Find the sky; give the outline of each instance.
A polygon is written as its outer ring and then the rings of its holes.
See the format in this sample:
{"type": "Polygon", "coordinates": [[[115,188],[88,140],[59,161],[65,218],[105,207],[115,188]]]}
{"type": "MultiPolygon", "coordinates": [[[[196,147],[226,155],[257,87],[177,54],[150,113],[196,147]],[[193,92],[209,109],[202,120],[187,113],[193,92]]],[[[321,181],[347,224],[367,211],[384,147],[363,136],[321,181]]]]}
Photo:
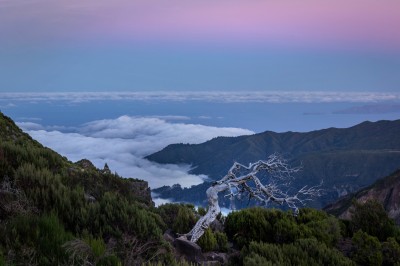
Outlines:
{"type": "Polygon", "coordinates": [[[398,91],[400,83],[400,31],[400,2],[396,0],[341,0],[331,1],[309,0],[296,1],[286,0],[191,0],[57,0],[0,0],[0,91],[7,92],[41,91],[46,92],[73,91],[193,91],[205,90],[234,91],[250,90],[257,91],[281,90],[298,91],[304,90],[341,91],[398,91]]]}
{"type": "Polygon", "coordinates": [[[366,120],[399,119],[400,108],[400,0],[301,0],[49,0],[0,0],[0,110],[15,120],[25,131],[45,145],[74,161],[84,158],[90,159],[100,168],[106,163],[115,171],[124,176],[146,179],[152,187],[177,183],[188,186],[200,183],[208,177],[188,175],[189,165],[158,165],[142,158],[172,143],[199,143],[218,136],[235,136],[271,130],[279,132],[315,130],[330,127],[348,127],[366,120]]]}

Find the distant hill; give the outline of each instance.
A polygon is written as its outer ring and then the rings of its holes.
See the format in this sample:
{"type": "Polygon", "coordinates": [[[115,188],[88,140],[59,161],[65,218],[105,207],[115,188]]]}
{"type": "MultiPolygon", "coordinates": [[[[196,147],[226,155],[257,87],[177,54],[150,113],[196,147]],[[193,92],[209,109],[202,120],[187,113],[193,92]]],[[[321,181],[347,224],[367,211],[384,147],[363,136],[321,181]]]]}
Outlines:
{"type": "MultiPolygon", "coordinates": [[[[392,121],[365,122],[349,128],[332,128],[303,133],[293,132],[277,133],[269,131],[249,136],[231,137],[219,137],[201,144],[176,144],[170,145],[158,152],[145,157],[152,161],[164,164],[188,164],[192,166],[191,174],[207,174],[211,180],[217,180],[221,178],[235,161],[246,164],[264,158],[273,153],[278,153],[282,155],[294,166],[303,165],[303,171],[298,174],[294,186],[313,185],[318,184],[323,180],[326,194],[314,203],[314,207],[322,207],[342,196],[369,185],[382,176],[386,176],[400,167],[400,120],[392,121]]],[[[153,191],[162,197],[171,197],[179,201],[185,201],[202,204],[204,198],[204,190],[208,186],[204,184],[187,189],[181,189],[177,186],[172,188],[164,187],[153,191]]]]}
{"type": "Polygon", "coordinates": [[[336,202],[325,207],[324,210],[340,218],[345,219],[351,219],[351,211],[353,200],[356,200],[357,202],[364,203],[368,200],[376,200],[381,203],[384,207],[390,218],[394,219],[397,224],[400,224],[400,169],[390,175],[375,182],[374,184],[355,193],[352,193],[341,198],[336,202]]]}

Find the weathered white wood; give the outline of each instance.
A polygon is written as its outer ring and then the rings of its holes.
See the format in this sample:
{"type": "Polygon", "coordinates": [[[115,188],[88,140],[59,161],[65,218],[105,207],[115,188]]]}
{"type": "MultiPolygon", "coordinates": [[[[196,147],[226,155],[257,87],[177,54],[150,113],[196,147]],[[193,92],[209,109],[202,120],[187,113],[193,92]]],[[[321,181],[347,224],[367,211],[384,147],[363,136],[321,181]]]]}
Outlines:
{"type": "Polygon", "coordinates": [[[300,167],[294,168],[290,167],[283,158],[277,155],[270,155],[266,161],[261,160],[254,163],[250,163],[248,167],[239,163],[234,163],[225,176],[220,180],[214,183],[211,187],[207,189],[206,193],[208,201],[208,212],[202,217],[198,221],[190,232],[184,235],[192,242],[196,242],[202,236],[204,232],[216,218],[220,212],[220,208],[218,202],[218,192],[228,191],[230,192],[226,195],[232,199],[237,196],[246,195],[259,201],[266,205],[270,202],[276,203],[281,205],[285,204],[293,210],[295,215],[299,213],[298,205],[304,205],[306,201],[316,196],[320,196],[321,190],[318,186],[308,187],[306,186],[302,188],[295,194],[290,196],[281,189],[284,187],[288,188],[292,179],[292,174],[300,171],[300,167]],[[267,171],[269,178],[265,186],[256,175],[263,171],[267,171]]]}

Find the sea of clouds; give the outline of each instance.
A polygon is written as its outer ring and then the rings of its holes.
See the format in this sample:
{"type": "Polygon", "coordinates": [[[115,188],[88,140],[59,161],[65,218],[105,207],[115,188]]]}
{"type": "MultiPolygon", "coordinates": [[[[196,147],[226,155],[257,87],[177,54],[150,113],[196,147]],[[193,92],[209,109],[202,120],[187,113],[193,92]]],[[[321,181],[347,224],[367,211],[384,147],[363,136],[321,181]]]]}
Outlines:
{"type": "MultiPolygon", "coordinates": [[[[124,177],[132,177],[146,180],[152,188],[180,183],[184,187],[198,184],[204,181],[207,177],[188,174],[193,165],[162,165],[148,161],[144,157],[160,150],[170,144],[177,143],[188,143],[192,144],[201,143],[218,136],[233,136],[253,134],[253,131],[241,128],[246,126],[239,124],[229,127],[225,127],[218,125],[208,126],[193,122],[193,117],[178,115],[148,116],[124,116],[116,115],[114,119],[93,118],[94,121],[78,125],[52,125],[48,123],[41,123],[41,117],[30,117],[29,110],[17,119],[18,125],[35,139],[73,161],[77,161],[85,158],[91,160],[97,167],[102,168],[106,162],[113,171],[124,177]]],[[[25,103],[36,105],[45,105],[51,103],[83,103],[101,101],[114,101],[127,100],[141,102],[162,102],[166,103],[195,101],[203,103],[211,102],[224,103],[265,103],[265,107],[270,103],[354,103],[351,107],[333,112],[329,119],[337,121],[345,120],[343,114],[353,114],[348,124],[353,125],[357,121],[367,118],[376,119],[397,119],[397,114],[400,110],[400,92],[309,92],[303,91],[293,92],[170,92],[87,92],[47,93],[43,92],[29,93],[0,93],[0,108],[8,110],[24,108],[25,103]],[[370,116],[360,116],[360,114],[373,114],[370,116]],[[374,116],[374,114],[385,114],[389,115],[374,116]]],[[[324,121],[328,119],[318,119],[311,120],[307,116],[303,116],[304,121],[324,121]]],[[[273,121],[269,121],[265,129],[270,129],[273,121]]],[[[291,119],[291,127],[296,127],[291,119]]],[[[235,112],[241,112],[246,110],[235,110],[235,112]]],[[[303,114],[320,114],[304,112],[303,114]]],[[[210,117],[203,116],[203,120],[210,117]]]]}
{"type": "Polygon", "coordinates": [[[218,136],[233,136],[254,134],[249,130],[238,128],[218,127],[206,126],[198,124],[182,123],[185,117],[140,117],[122,116],[115,119],[96,120],[82,125],[78,127],[65,129],[47,126],[32,122],[19,122],[18,124],[21,128],[35,139],[44,145],[51,148],[74,162],[84,158],[88,159],[94,163],[97,167],[102,168],[106,162],[112,170],[124,177],[132,177],[147,180],[152,189],[165,185],[180,184],[185,187],[201,183],[208,177],[204,175],[197,176],[188,173],[192,165],[161,165],[144,159],[144,157],[160,150],[170,144],[177,143],[186,143],[195,144],[204,142],[218,136]]]}
{"type": "Polygon", "coordinates": [[[400,92],[363,92],[341,91],[228,91],[179,91],[175,92],[171,91],[155,91],[153,92],[51,92],[53,93],[42,92],[0,93],[0,100],[17,101],[57,101],[84,102],[104,100],[115,100],[156,101],[195,101],[216,102],[229,103],[252,102],[277,103],[324,103],[343,102],[366,103],[373,103],[385,101],[400,101],[400,92]]]}

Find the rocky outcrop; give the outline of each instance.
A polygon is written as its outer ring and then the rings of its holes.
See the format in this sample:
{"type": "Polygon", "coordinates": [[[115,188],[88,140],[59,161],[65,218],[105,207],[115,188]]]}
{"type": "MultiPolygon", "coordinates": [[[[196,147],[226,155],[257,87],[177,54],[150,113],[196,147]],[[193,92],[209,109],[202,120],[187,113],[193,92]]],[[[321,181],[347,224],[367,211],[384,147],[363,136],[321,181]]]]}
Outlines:
{"type": "Polygon", "coordinates": [[[172,247],[173,253],[177,261],[186,261],[195,265],[209,265],[207,266],[216,265],[228,265],[229,261],[232,256],[237,256],[236,251],[232,250],[228,253],[212,251],[203,253],[201,247],[197,244],[190,241],[184,236],[180,236],[176,238],[176,236],[169,228],[163,235],[164,240],[170,243],[172,247]]]}
{"type": "MultiPolygon", "coordinates": [[[[226,253],[214,252],[207,252],[209,253],[204,253],[205,260],[209,263],[212,263],[216,265],[224,265],[228,264],[228,256],[226,253]]],[[[206,264],[208,265],[210,264],[206,264]]]]}
{"type": "Polygon", "coordinates": [[[87,159],[83,159],[75,163],[77,165],[83,169],[84,170],[97,170],[97,169],[90,160],[87,159]]]}
{"type": "Polygon", "coordinates": [[[350,219],[351,217],[352,201],[355,200],[360,203],[364,203],[369,200],[376,200],[381,203],[384,207],[390,218],[394,219],[397,224],[400,224],[400,170],[398,170],[391,175],[386,177],[379,180],[371,186],[361,190],[359,192],[345,196],[335,203],[331,204],[324,208],[324,210],[339,217],[343,219],[350,219]]]}
{"type": "Polygon", "coordinates": [[[151,192],[151,191],[148,185],[148,182],[146,181],[135,179],[127,179],[129,180],[130,188],[131,191],[135,197],[136,198],[145,203],[148,205],[155,206],[154,202],[152,201],[151,192]]]}
{"type": "Polygon", "coordinates": [[[173,244],[177,253],[178,257],[183,258],[187,261],[194,263],[200,263],[204,261],[205,259],[203,255],[202,251],[199,245],[188,240],[184,237],[183,236],[176,238],[173,244]]]}
{"type": "MultiPolygon", "coordinates": [[[[131,178],[127,178],[123,179],[128,183],[122,182],[119,186],[127,186],[129,190],[133,197],[143,203],[149,206],[155,206],[154,202],[152,201],[151,192],[147,182],[143,180],[131,178]]],[[[93,171],[95,177],[97,173],[101,173],[103,177],[107,179],[109,175],[112,175],[111,171],[107,163],[103,166],[105,167],[101,170],[96,168],[90,160],[86,159],[82,159],[74,164],[79,167],[78,169],[70,168],[70,172],[79,171],[88,172],[93,171]]],[[[96,200],[94,196],[89,193],[85,195],[86,201],[92,202],[96,200]]]]}

